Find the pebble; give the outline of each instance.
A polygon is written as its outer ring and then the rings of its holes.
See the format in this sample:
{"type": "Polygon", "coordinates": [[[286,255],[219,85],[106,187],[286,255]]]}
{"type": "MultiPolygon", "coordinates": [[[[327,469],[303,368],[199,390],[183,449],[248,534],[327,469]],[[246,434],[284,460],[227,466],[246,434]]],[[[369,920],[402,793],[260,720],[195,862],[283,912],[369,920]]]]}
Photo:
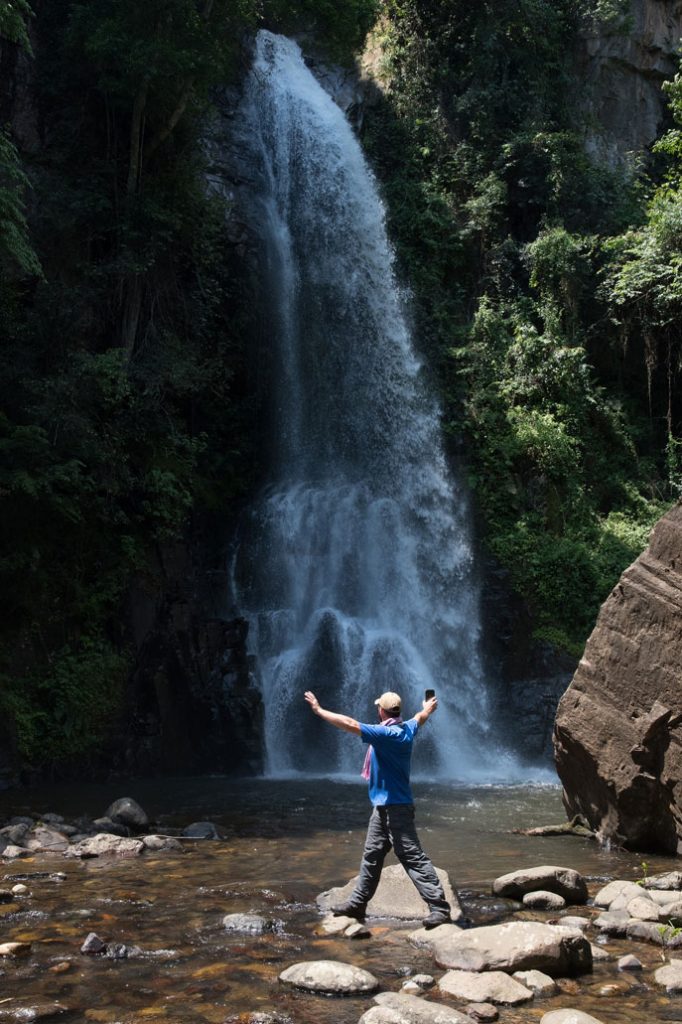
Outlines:
{"type": "Polygon", "coordinates": [[[26,885],[22,883],[18,883],[12,887],[11,891],[13,895],[18,896],[25,895],[29,893],[29,889],[26,885]]]}
{"type": "Polygon", "coordinates": [[[106,949],[106,944],[96,933],[92,932],[87,935],[80,949],[80,952],[85,955],[97,955],[103,953],[106,949]]]}
{"type": "Polygon", "coordinates": [[[631,970],[640,970],[644,968],[640,960],[636,956],[629,954],[621,957],[618,961],[617,966],[620,971],[631,970]]]}
{"type": "Polygon", "coordinates": [[[67,961],[60,961],[49,968],[49,972],[53,974],[62,974],[68,972],[71,968],[71,964],[67,961]]]}

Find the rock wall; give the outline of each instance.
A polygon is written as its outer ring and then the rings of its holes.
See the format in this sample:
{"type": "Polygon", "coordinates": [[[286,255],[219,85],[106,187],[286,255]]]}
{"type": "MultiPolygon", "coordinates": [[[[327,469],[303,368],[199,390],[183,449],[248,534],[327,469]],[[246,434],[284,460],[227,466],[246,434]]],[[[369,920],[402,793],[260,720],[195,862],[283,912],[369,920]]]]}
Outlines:
{"type": "Polygon", "coordinates": [[[629,16],[607,29],[583,33],[576,51],[575,70],[577,93],[575,101],[580,123],[586,125],[586,149],[597,161],[613,166],[626,162],[649,147],[660,133],[665,117],[666,103],[661,83],[673,76],[679,68],[679,47],[682,34],[682,0],[631,0],[629,16]]]}
{"type": "Polygon", "coordinates": [[[553,737],[557,769],[564,788],[564,803],[569,816],[580,813],[602,837],[635,850],[682,853],[682,688],[679,681],[682,662],[682,503],[677,504],[655,527],[647,550],[627,569],[603,606],[572,683],[559,704],[553,737]]]}

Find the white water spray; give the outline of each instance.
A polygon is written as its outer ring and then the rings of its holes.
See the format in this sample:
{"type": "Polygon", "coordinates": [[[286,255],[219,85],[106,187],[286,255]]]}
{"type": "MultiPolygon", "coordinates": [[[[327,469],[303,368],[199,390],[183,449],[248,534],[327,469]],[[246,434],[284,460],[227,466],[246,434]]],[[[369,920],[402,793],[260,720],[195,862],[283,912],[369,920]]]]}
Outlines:
{"type": "Polygon", "coordinates": [[[268,773],[357,773],[362,759],[362,745],[316,721],[303,702],[303,691],[313,689],[326,707],[375,722],[374,698],[387,688],[402,693],[406,715],[420,708],[425,687],[435,688],[441,704],[417,746],[417,766],[440,778],[470,778],[491,773],[483,739],[489,718],[479,653],[479,594],[473,571],[467,502],[446,466],[437,403],[412,344],[376,184],[346,118],[309,71],[295,43],[262,31],[240,114],[241,129],[257,178],[258,223],[262,224],[269,300],[266,329],[273,388],[271,485],[244,520],[234,570],[237,602],[251,621],[251,642],[258,656],[264,692],[268,773]]]}

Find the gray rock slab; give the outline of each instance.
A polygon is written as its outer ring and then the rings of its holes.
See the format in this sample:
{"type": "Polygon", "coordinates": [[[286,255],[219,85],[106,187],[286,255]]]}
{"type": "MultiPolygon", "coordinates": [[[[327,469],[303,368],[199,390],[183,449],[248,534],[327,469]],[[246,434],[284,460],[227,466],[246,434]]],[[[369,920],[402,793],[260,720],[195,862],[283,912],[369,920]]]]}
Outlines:
{"type": "Polygon", "coordinates": [[[139,856],[145,849],[143,842],[136,839],[121,837],[105,833],[98,833],[97,835],[84,839],[65,850],[64,856],[74,858],[91,858],[103,856],[113,856],[127,858],[139,856]]]}
{"type": "Polygon", "coordinates": [[[639,920],[658,922],[660,914],[660,910],[657,904],[650,899],[640,896],[629,901],[626,908],[627,912],[630,916],[639,920]]]}
{"type": "Polygon", "coordinates": [[[558,989],[555,981],[550,977],[542,972],[535,970],[529,971],[519,971],[514,973],[513,977],[536,995],[541,996],[549,996],[555,994],[558,989]]]}
{"type": "Polygon", "coordinates": [[[149,820],[147,815],[137,801],[130,797],[123,797],[113,802],[106,810],[105,815],[113,821],[137,830],[140,830],[147,827],[149,820]]]}
{"type": "Polygon", "coordinates": [[[218,840],[220,837],[215,825],[211,822],[205,821],[201,821],[192,823],[185,828],[182,834],[188,838],[214,840],[218,840]]]}
{"type": "Polygon", "coordinates": [[[227,931],[256,935],[262,934],[270,930],[271,926],[267,919],[259,915],[242,913],[234,913],[225,916],[223,919],[223,925],[227,931]]]}
{"type": "MultiPolygon", "coordinates": [[[[428,914],[428,909],[402,866],[398,864],[383,869],[378,890],[366,908],[369,917],[391,918],[401,920],[417,920],[428,914]]],[[[357,875],[344,886],[333,888],[318,895],[317,904],[323,910],[329,910],[332,906],[345,902],[350,898],[357,880],[357,875]]],[[[461,919],[464,915],[446,872],[439,868],[435,869],[443,886],[446,898],[452,907],[451,917],[455,922],[461,919]]]]}
{"type": "Polygon", "coordinates": [[[322,960],[296,963],[280,973],[279,980],[287,985],[314,992],[344,994],[356,994],[374,992],[379,986],[377,979],[369,972],[353,965],[337,961],[322,960]]]}
{"type": "Polygon", "coordinates": [[[486,1002],[514,1006],[519,1005],[533,998],[533,992],[508,974],[502,971],[487,971],[482,973],[459,970],[451,970],[438,980],[439,989],[449,995],[476,1002],[486,1002]]]}
{"type": "Polygon", "coordinates": [[[612,903],[619,897],[625,894],[631,899],[642,895],[642,887],[631,881],[615,880],[600,889],[594,897],[593,901],[596,907],[610,908],[612,903]]]}
{"type": "Polygon", "coordinates": [[[580,931],[555,927],[537,922],[513,921],[502,924],[475,928],[465,931],[445,926],[431,930],[421,929],[410,934],[409,939],[414,945],[429,948],[436,960],[443,967],[472,971],[501,970],[512,972],[519,970],[539,970],[554,976],[570,976],[592,970],[592,960],[590,944],[580,931]]]}
{"type": "Polygon", "coordinates": [[[574,1009],[560,1009],[553,1010],[543,1015],[539,1024],[603,1024],[600,1020],[582,1011],[574,1009]]]}
{"type": "Polygon", "coordinates": [[[632,920],[627,911],[607,911],[595,918],[593,923],[598,930],[607,935],[622,936],[626,934],[627,926],[632,920]]]}
{"type": "Polygon", "coordinates": [[[56,829],[43,825],[37,825],[30,832],[24,841],[27,843],[32,841],[37,844],[34,849],[47,852],[64,852],[69,845],[69,838],[56,829]]]}
{"type": "Polygon", "coordinates": [[[641,881],[641,885],[644,889],[651,890],[682,890],[682,871],[673,871],[647,877],[641,881]]]}
{"type": "Polygon", "coordinates": [[[382,992],[374,997],[375,1006],[362,1015],[358,1024],[471,1024],[471,1018],[450,1006],[402,993],[382,992]]]}
{"type": "Polygon", "coordinates": [[[669,963],[662,967],[656,970],[654,976],[657,983],[665,987],[668,993],[675,993],[682,992],[682,960],[671,959],[669,963]]]}
{"type": "Polygon", "coordinates": [[[146,849],[155,852],[184,852],[184,846],[179,840],[173,837],[154,834],[142,836],[142,841],[146,849]]]}
{"type": "Polygon", "coordinates": [[[543,890],[537,890],[524,894],[522,901],[525,906],[533,909],[544,910],[562,910],[566,905],[566,900],[559,894],[543,890]]]}
{"type": "Polygon", "coordinates": [[[558,894],[571,903],[585,903],[588,895],[586,883],[581,875],[573,869],[554,865],[543,865],[532,868],[518,870],[499,877],[493,883],[493,893],[498,896],[521,900],[524,895],[532,891],[543,890],[558,894]]]}

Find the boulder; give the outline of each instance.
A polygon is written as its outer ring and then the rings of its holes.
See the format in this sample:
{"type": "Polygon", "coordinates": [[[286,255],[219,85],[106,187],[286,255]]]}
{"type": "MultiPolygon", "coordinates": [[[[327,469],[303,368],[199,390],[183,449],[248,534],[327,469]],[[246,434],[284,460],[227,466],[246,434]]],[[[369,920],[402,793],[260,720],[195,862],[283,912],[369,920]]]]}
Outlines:
{"type": "MultiPolygon", "coordinates": [[[[428,910],[402,866],[398,864],[384,868],[378,889],[367,907],[367,916],[405,920],[417,920],[425,916],[428,910]]],[[[328,910],[334,905],[348,901],[357,880],[357,875],[344,886],[334,888],[318,895],[317,904],[323,910],[328,910]]],[[[451,906],[451,917],[456,922],[464,918],[464,914],[446,872],[436,867],[436,871],[444,889],[446,898],[451,906]]]]}
{"type": "Polygon", "coordinates": [[[682,960],[671,960],[670,963],[656,970],[654,976],[657,983],[665,987],[668,993],[675,993],[682,992],[682,960]]]}
{"type": "Polygon", "coordinates": [[[458,998],[480,1002],[488,1002],[515,1006],[533,999],[533,992],[508,974],[501,971],[488,971],[480,973],[461,970],[450,970],[438,981],[438,986],[441,991],[458,998]]]}
{"type": "Polygon", "coordinates": [[[591,919],[575,915],[566,915],[556,920],[546,922],[556,927],[561,927],[568,928],[573,930],[578,929],[584,932],[589,928],[592,922],[591,919]]]}
{"type": "Polygon", "coordinates": [[[641,920],[658,922],[660,913],[659,908],[652,900],[640,896],[632,900],[627,904],[626,911],[631,917],[641,920]]]}
{"type": "Polygon", "coordinates": [[[130,830],[128,826],[120,822],[112,820],[109,816],[106,816],[94,819],[92,824],[96,832],[101,833],[106,833],[125,837],[130,834],[130,830]]]}
{"type": "Polygon", "coordinates": [[[140,855],[145,849],[144,845],[140,840],[120,837],[104,833],[100,833],[74,844],[65,851],[64,856],[75,858],[92,858],[102,856],[113,856],[129,858],[140,855]]]}
{"type": "Polygon", "coordinates": [[[377,979],[367,971],[350,964],[336,961],[322,960],[297,963],[281,972],[279,979],[282,983],[310,991],[326,993],[345,994],[357,994],[375,991],[379,985],[377,979]]]}
{"type": "Polygon", "coordinates": [[[493,894],[502,897],[521,899],[528,893],[540,890],[558,894],[571,903],[584,903],[587,899],[587,886],[581,875],[573,869],[555,866],[544,865],[537,867],[515,871],[497,878],[493,884],[493,894]]]}
{"type": "Polygon", "coordinates": [[[152,834],[141,837],[142,841],[146,849],[155,852],[184,852],[183,844],[175,837],[152,834]]]}
{"type": "Polygon", "coordinates": [[[0,829],[0,835],[11,844],[20,847],[23,843],[33,823],[31,819],[23,820],[14,819],[14,822],[0,829]]]}
{"type": "Polygon", "coordinates": [[[558,990],[555,981],[547,975],[537,970],[532,970],[528,971],[519,971],[514,973],[513,977],[536,995],[541,996],[550,996],[555,994],[558,990]]]}
{"type": "Polygon", "coordinates": [[[591,945],[580,931],[555,927],[537,922],[514,921],[503,924],[481,927],[463,931],[445,925],[431,930],[421,929],[409,935],[411,943],[430,949],[439,964],[444,967],[470,971],[503,970],[512,973],[518,970],[540,970],[553,976],[570,976],[590,971],[592,967],[591,945]]]}
{"type": "Polygon", "coordinates": [[[45,825],[37,825],[28,833],[24,841],[28,847],[43,852],[64,852],[69,845],[69,839],[62,833],[56,829],[45,825]]]}
{"type": "Polygon", "coordinates": [[[104,815],[112,820],[130,828],[135,831],[140,831],[148,826],[149,822],[147,814],[137,802],[132,797],[125,797],[117,800],[110,805],[104,815]]]}
{"type": "Polygon", "coordinates": [[[593,901],[596,906],[610,909],[615,900],[625,895],[631,899],[641,896],[643,892],[642,887],[634,882],[628,881],[614,880],[602,888],[595,896],[593,901]]]}
{"type": "Polygon", "coordinates": [[[358,1024],[471,1024],[471,1019],[459,1011],[446,1005],[401,993],[383,992],[374,996],[374,1001],[377,1005],[368,1010],[360,1019],[358,1024]]]}
{"type": "Polygon", "coordinates": [[[596,917],[593,923],[600,931],[607,935],[620,936],[625,935],[628,926],[632,919],[626,911],[608,911],[596,917]]]}
{"type": "Polygon", "coordinates": [[[196,839],[218,840],[220,837],[215,825],[211,822],[205,821],[191,823],[184,829],[182,834],[184,837],[196,839]]]}
{"type": "Polygon", "coordinates": [[[525,906],[533,909],[544,910],[562,910],[566,905],[566,900],[561,896],[552,892],[542,890],[538,890],[524,894],[522,901],[525,906]]]}
{"type": "Polygon", "coordinates": [[[558,706],[554,732],[555,763],[564,788],[563,799],[569,818],[580,814],[600,836],[626,848],[676,854],[682,852],[682,689],[679,684],[679,668],[682,658],[682,502],[678,504],[656,524],[646,551],[627,569],[603,605],[572,682],[558,706]]]}
{"type": "Polygon", "coordinates": [[[641,887],[647,890],[682,890],[682,871],[672,871],[667,873],[658,874],[642,879],[641,883],[641,887]]]}
{"type": "Polygon", "coordinates": [[[666,927],[653,922],[631,919],[627,925],[624,933],[627,938],[639,941],[648,941],[660,945],[666,945],[666,927]]]}
{"type": "Polygon", "coordinates": [[[557,1009],[544,1014],[540,1021],[540,1024],[603,1024],[600,1020],[582,1011],[574,1009],[557,1009]]]}
{"type": "Polygon", "coordinates": [[[343,916],[337,916],[329,915],[321,921],[318,931],[328,935],[341,934],[354,924],[357,923],[355,919],[343,916]]]}

